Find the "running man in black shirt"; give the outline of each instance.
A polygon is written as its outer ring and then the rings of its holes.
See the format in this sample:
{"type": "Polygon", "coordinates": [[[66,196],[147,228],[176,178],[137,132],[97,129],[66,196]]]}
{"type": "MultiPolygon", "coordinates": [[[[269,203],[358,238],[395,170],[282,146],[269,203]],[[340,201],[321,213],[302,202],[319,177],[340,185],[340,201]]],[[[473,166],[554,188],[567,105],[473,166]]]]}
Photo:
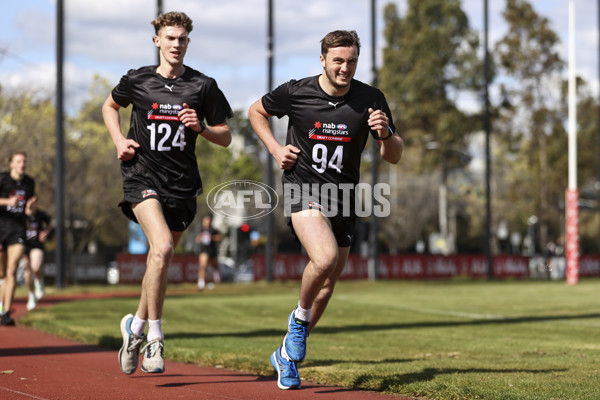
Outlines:
{"type": "Polygon", "coordinates": [[[141,370],[147,373],[164,373],[163,338],[161,320],[167,281],[167,272],[176,246],[184,231],[193,220],[196,212],[196,197],[203,192],[195,154],[196,140],[206,140],[225,147],[231,143],[231,134],[227,121],[233,114],[228,102],[213,79],[183,64],[190,39],[188,35],[193,30],[192,21],[185,13],[169,12],[151,21],[155,29],[154,43],[159,50],[160,64],[129,71],[111,93],[102,108],[105,123],[116,147],[123,177],[124,200],[119,205],[129,218],[140,224],[149,242],[149,250],[139,305],[135,315],[127,314],[121,321],[121,330],[124,342],[119,354],[120,367],[124,373],[131,374],[137,369],[140,347],[143,341],[146,321],[149,327],[141,370]],[[130,128],[127,137],[123,137],[119,122],[119,108],[133,105],[130,128]]]}
{"type": "Polygon", "coordinates": [[[0,325],[15,325],[14,321],[10,315],[16,284],[16,276],[18,264],[25,251],[26,229],[26,221],[25,210],[28,203],[35,196],[35,181],[25,173],[27,162],[26,152],[17,151],[12,153],[9,159],[9,171],[0,173],[0,244],[2,248],[0,252],[2,271],[0,271],[0,277],[4,278],[2,284],[0,292],[0,302],[4,308],[0,321],[0,325]]]}
{"type": "MultiPolygon", "coordinates": [[[[202,220],[202,229],[196,237],[195,241],[200,245],[197,287],[199,291],[203,291],[206,283],[206,275],[207,267],[209,266],[213,269],[212,273],[214,282],[216,283],[220,280],[217,243],[222,240],[222,236],[220,232],[212,226],[212,215],[205,215],[202,220]]],[[[214,284],[211,286],[209,285],[210,289],[214,284]]]]}
{"type": "Polygon", "coordinates": [[[44,251],[45,243],[52,231],[50,216],[45,212],[37,208],[37,196],[34,196],[27,205],[25,210],[26,218],[26,232],[25,251],[22,258],[25,274],[25,283],[29,290],[28,302],[26,308],[30,311],[36,308],[38,302],[44,295],[44,284],[42,267],[44,258],[44,251]]]}
{"type": "Polygon", "coordinates": [[[354,79],[360,50],[360,41],[355,31],[333,31],[321,40],[321,63],[324,71],[319,75],[285,83],[255,102],[250,108],[249,117],[254,130],[284,172],[282,180],[286,215],[291,216],[291,228],[306,250],[309,260],[302,277],[298,306],[288,317],[288,331],[281,346],[271,355],[271,362],[278,374],[278,386],[282,389],[296,388],[301,385],[296,363],[303,361],[306,353],[306,338],[323,313],[333,292],[334,286],[346,263],[351,245],[356,217],[354,196],[359,180],[361,155],[370,133],[378,142],[381,158],[393,164],[399,163],[403,149],[403,141],[395,132],[390,110],[384,96],[379,90],[354,79]],[[272,116],[282,117],[286,114],[289,118],[286,146],[279,145],[270,129],[268,119],[272,116]]]}

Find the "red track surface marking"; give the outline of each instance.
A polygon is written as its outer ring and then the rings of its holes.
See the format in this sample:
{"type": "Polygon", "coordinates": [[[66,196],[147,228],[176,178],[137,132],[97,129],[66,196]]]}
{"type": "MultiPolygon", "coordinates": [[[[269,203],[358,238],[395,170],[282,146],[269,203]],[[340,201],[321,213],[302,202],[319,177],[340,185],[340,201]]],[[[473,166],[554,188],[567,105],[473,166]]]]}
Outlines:
{"type": "MultiPolygon", "coordinates": [[[[277,388],[275,376],[267,377],[167,361],[165,374],[145,374],[139,370],[128,376],[120,371],[117,359],[117,351],[70,341],[18,325],[18,318],[25,313],[25,300],[18,298],[14,305],[17,327],[0,327],[0,399],[78,399],[127,399],[160,400],[183,399],[231,400],[244,399],[271,400],[279,399],[292,400],[320,399],[327,400],[384,400],[388,399],[403,400],[400,397],[314,384],[303,381],[301,389],[284,391],[277,388]]],[[[41,302],[47,304],[57,299],[48,297],[41,302]]],[[[64,302],[70,298],[59,298],[64,302]]],[[[266,363],[269,355],[265,355],[266,363]]]]}

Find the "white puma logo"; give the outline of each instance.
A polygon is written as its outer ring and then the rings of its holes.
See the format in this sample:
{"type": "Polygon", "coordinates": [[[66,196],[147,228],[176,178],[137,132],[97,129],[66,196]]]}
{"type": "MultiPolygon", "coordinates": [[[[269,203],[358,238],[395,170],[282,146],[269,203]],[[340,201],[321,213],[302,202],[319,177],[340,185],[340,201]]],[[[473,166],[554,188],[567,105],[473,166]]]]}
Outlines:
{"type": "Polygon", "coordinates": [[[165,84],[165,88],[169,89],[169,90],[171,93],[174,85],[169,86],[165,84]]]}
{"type": "Polygon", "coordinates": [[[333,103],[334,102],[329,102],[328,104],[333,106],[335,110],[336,108],[337,110],[337,104],[339,104],[339,102],[333,103]]]}

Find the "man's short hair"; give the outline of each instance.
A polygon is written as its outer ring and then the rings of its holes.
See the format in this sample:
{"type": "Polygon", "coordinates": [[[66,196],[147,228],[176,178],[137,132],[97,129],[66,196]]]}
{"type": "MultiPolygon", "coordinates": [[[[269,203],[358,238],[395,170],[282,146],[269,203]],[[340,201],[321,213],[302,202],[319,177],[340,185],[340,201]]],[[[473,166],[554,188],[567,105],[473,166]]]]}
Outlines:
{"type": "Polygon", "coordinates": [[[360,40],[356,31],[354,30],[349,31],[345,30],[337,30],[329,33],[321,40],[321,54],[325,57],[327,53],[330,48],[341,47],[351,47],[355,46],[357,49],[357,54],[360,55],[360,40]]]}
{"type": "Polygon", "coordinates": [[[159,35],[159,32],[162,28],[170,26],[182,26],[189,34],[193,29],[193,23],[191,19],[185,13],[181,12],[177,12],[169,12],[165,14],[162,14],[155,18],[151,23],[154,27],[156,35],[159,35]]]}
{"type": "Polygon", "coordinates": [[[13,158],[17,155],[21,155],[26,158],[27,158],[27,156],[26,152],[21,150],[17,150],[12,152],[11,153],[9,157],[9,163],[13,161],[13,158]]]}

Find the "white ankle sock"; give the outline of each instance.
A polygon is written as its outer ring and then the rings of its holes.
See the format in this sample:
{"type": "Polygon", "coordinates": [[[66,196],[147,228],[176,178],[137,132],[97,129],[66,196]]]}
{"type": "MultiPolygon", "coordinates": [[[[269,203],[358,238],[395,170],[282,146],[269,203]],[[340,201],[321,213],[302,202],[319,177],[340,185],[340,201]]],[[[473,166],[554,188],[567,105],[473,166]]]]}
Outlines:
{"type": "Polygon", "coordinates": [[[300,305],[300,303],[298,303],[298,307],[296,308],[294,316],[299,319],[303,321],[309,322],[310,320],[311,314],[311,310],[309,309],[303,309],[300,305]]]}
{"type": "Polygon", "coordinates": [[[164,340],[164,336],[161,327],[161,319],[157,319],[159,320],[148,320],[148,324],[149,328],[147,337],[147,341],[150,342],[155,339],[159,337],[164,340]]]}
{"type": "Polygon", "coordinates": [[[134,317],[131,325],[131,329],[133,333],[139,336],[142,336],[145,330],[146,322],[146,320],[143,320],[138,317],[136,312],[136,314],[134,317]]]}

